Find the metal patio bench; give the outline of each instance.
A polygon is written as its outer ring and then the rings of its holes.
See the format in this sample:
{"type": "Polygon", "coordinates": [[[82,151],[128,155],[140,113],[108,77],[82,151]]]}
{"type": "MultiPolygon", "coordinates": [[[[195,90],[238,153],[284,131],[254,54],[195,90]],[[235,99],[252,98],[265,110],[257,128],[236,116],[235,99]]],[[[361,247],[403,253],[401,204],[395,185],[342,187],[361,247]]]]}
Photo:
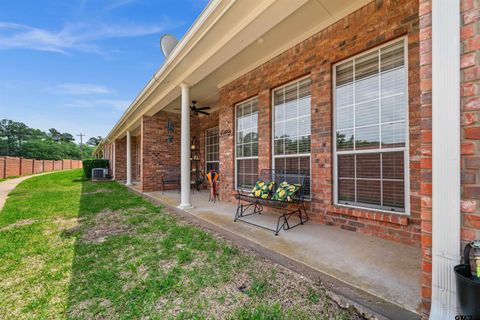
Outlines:
{"type": "Polygon", "coordinates": [[[238,201],[234,222],[240,221],[268,230],[273,231],[277,236],[282,229],[287,230],[303,224],[309,220],[305,205],[304,192],[306,188],[306,181],[307,173],[303,171],[292,171],[268,169],[262,169],[259,176],[259,180],[267,183],[274,182],[275,184],[273,191],[283,182],[300,184],[300,187],[293,196],[292,201],[282,201],[270,199],[265,199],[254,196],[249,192],[237,190],[235,197],[238,201]],[[280,210],[281,214],[278,218],[277,225],[275,229],[260,225],[244,219],[246,217],[256,214],[262,214],[264,207],[269,207],[280,210]],[[293,216],[298,216],[299,221],[292,225],[289,220],[293,216]]]}
{"type": "Polygon", "coordinates": [[[175,185],[180,191],[181,183],[181,177],[179,174],[175,173],[165,173],[162,177],[162,194],[166,189],[166,185],[175,185]]]}

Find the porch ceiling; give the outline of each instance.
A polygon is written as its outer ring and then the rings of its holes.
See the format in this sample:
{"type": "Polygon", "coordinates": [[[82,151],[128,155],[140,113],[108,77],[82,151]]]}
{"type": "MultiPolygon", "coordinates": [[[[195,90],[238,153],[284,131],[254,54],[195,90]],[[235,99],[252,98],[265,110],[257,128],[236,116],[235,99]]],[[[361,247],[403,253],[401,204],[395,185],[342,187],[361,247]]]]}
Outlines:
{"type": "Polygon", "coordinates": [[[215,109],[218,99],[218,88],[256,67],[373,0],[266,0],[262,1],[252,0],[239,1],[227,0],[213,0],[207,7],[159,70],[127,110],[107,137],[112,141],[134,126],[144,114],[151,115],[163,109],[179,113],[180,97],[179,84],[183,82],[191,85],[191,98],[198,101],[200,106],[210,105],[215,109]]]}

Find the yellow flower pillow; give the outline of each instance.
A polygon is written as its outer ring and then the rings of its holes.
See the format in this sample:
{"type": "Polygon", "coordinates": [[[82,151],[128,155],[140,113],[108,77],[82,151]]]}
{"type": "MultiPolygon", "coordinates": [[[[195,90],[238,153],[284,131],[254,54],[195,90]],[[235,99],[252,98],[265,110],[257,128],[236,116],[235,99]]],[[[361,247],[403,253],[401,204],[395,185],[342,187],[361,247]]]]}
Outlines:
{"type": "Polygon", "coordinates": [[[275,183],[271,182],[257,181],[254,187],[251,192],[251,195],[255,197],[264,199],[268,199],[271,193],[274,188],[275,183]]]}
{"type": "Polygon", "coordinates": [[[301,188],[301,184],[290,184],[285,181],[281,183],[272,197],[272,200],[275,200],[287,202],[291,202],[293,199],[298,190],[301,188]]]}

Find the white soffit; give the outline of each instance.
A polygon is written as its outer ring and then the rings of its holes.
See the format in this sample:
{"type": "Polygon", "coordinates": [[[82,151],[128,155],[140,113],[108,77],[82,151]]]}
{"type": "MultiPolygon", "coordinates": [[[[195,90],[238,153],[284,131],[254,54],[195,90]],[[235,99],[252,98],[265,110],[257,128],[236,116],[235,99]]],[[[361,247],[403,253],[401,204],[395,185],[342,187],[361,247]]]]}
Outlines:
{"type": "Polygon", "coordinates": [[[286,19],[270,30],[261,37],[263,42],[255,42],[228,62],[232,65],[243,66],[243,68],[232,74],[232,68],[225,68],[228,74],[223,74],[218,78],[224,78],[216,84],[218,87],[222,87],[232,81],[244,74],[252,70],[292,47],[298,44],[319,32],[349,14],[368,4],[372,0],[310,0],[304,5],[286,19]]]}

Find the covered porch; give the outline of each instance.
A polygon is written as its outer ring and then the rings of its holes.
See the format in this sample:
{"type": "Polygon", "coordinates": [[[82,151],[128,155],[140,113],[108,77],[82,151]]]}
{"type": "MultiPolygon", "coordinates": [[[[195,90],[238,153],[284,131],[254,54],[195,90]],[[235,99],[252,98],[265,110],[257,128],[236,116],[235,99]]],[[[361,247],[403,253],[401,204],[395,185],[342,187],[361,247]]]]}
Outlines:
{"type": "MultiPolygon", "coordinates": [[[[304,267],[333,280],[329,281],[320,275],[321,282],[333,292],[340,290],[342,296],[349,298],[375,314],[391,319],[407,319],[419,317],[421,298],[419,289],[421,278],[421,249],[391,241],[385,240],[324,225],[309,223],[287,231],[281,231],[278,237],[273,232],[238,221],[234,222],[236,205],[230,201],[208,202],[209,190],[204,190],[190,194],[193,208],[181,210],[190,216],[215,226],[223,234],[232,234],[243,239],[246,243],[250,243],[262,253],[270,252],[295,263],[288,266],[298,273],[304,267]],[[345,288],[341,289],[342,284],[346,285],[348,291],[355,296],[344,293],[345,288]]],[[[177,190],[142,193],[146,198],[154,202],[176,210],[182,194],[177,190]]],[[[276,224],[277,215],[266,207],[264,214],[249,216],[254,222],[270,227],[276,224]]],[[[142,194],[138,186],[132,185],[131,190],[142,194]]]]}
{"type": "MultiPolygon", "coordinates": [[[[410,311],[447,319],[456,313],[453,273],[445,274],[442,270],[451,269],[460,260],[459,112],[450,117],[449,105],[458,105],[458,64],[441,63],[447,51],[458,63],[458,41],[453,45],[444,39],[456,39],[457,21],[452,13],[459,9],[452,2],[433,1],[432,7],[425,5],[428,1],[314,0],[256,2],[256,7],[240,1],[212,1],[211,3],[115,126],[106,140],[113,145],[114,178],[132,184],[136,169],[141,187],[132,186],[150,198],[410,311]],[[240,184],[248,180],[254,184],[259,170],[290,167],[293,163],[299,170],[309,168],[312,221],[326,225],[309,223],[277,237],[273,233],[233,221],[236,205],[230,201],[240,184]],[[217,163],[221,175],[220,191],[224,201],[213,205],[207,202],[208,192],[192,193],[191,138],[206,136],[206,130],[216,128],[219,137],[217,163]],[[401,116],[381,122],[383,103],[391,97],[380,81],[372,81],[364,91],[376,98],[366,102],[348,93],[344,101],[362,101],[365,105],[337,105],[336,95],[343,85],[383,78],[382,61],[389,61],[387,57],[396,56],[390,70],[402,70],[393,91],[400,104],[392,104],[392,114],[401,116]],[[356,205],[358,182],[352,183],[351,176],[338,176],[338,158],[358,160],[356,154],[365,154],[364,160],[376,150],[373,179],[367,164],[362,170],[365,175],[358,179],[357,168],[346,172],[355,172],[355,180],[376,181],[367,190],[367,205],[356,205]],[[165,172],[175,172],[181,191],[159,192],[165,172]],[[432,90],[433,74],[451,74],[451,82],[432,90]],[[368,121],[359,131],[373,134],[355,138],[357,109],[368,121]],[[368,56],[372,64],[367,68],[365,80],[356,79],[357,62],[360,67],[368,56]],[[200,107],[211,107],[209,116],[192,116],[193,99],[200,107]],[[384,180],[383,154],[387,149],[395,156],[384,180]],[[396,128],[393,140],[383,142],[382,130],[396,128]],[[337,83],[337,71],[346,66],[348,81],[337,83]],[[440,34],[454,31],[451,37],[440,37],[432,48],[432,30],[440,34]],[[366,143],[365,149],[353,150],[347,141],[366,143]],[[352,196],[339,203],[339,189],[352,196]],[[350,140],[343,139],[340,128],[349,134],[350,140]],[[134,141],[140,141],[137,160],[134,141]],[[351,182],[339,188],[341,178],[351,182]],[[392,207],[384,205],[384,198],[394,204],[392,207]],[[347,146],[347,149],[337,153],[337,148],[347,146]],[[443,142],[448,141],[448,148],[443,148],[443,142]],[[338,127],[345,120],[349,125],[338,127]]],[[[268,214],[256,218],[270,224],[277,218],[268,214]]],[[[205,154],[200,154],[204,173],[207,169],[205,154]]]]}

